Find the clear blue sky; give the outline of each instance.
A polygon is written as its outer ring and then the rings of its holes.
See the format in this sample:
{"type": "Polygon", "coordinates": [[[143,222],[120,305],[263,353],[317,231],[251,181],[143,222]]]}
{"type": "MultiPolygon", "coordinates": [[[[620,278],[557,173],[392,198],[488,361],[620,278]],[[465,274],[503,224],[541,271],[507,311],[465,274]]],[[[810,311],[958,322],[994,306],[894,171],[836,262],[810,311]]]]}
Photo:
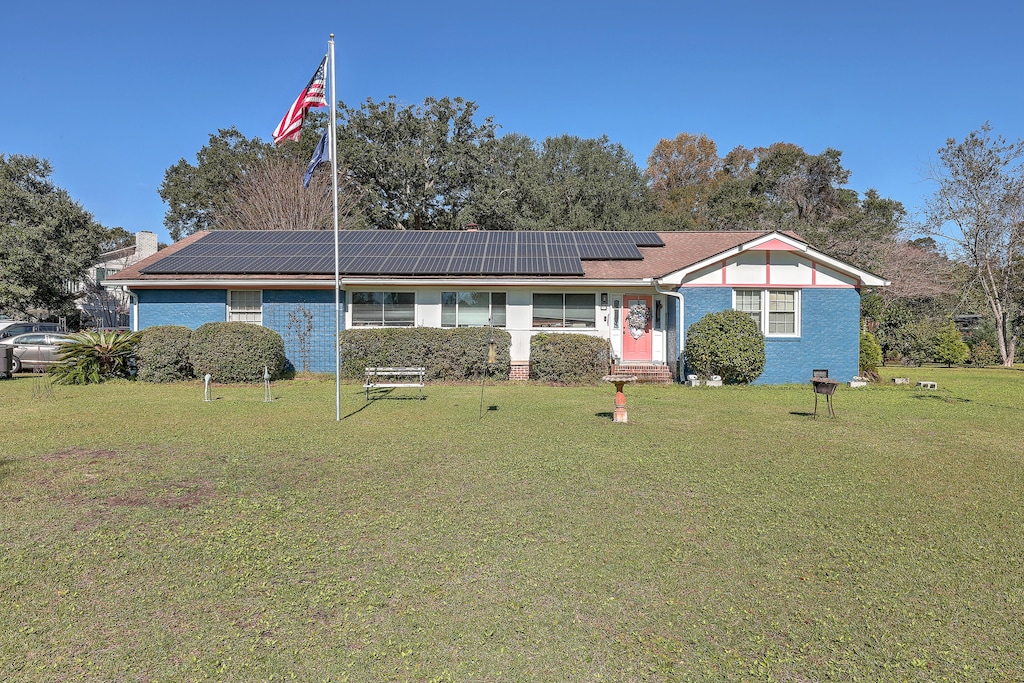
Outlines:
{"type": "Polygon", "coordinates": [[[1020,35],[1024,10],[1019,2],[863,1],[850,3],[737,1],[521,2],[414,1],[292,4],[240,0],[160,2],[9,2],[0,50],[0,152],[45,156],[55,167],[55,180],[105,226],[155,230],[165,241],[164,206],[157,193],[165,170],[183,157],[192,162],[211,132],[234,125],[247,135],[267,138],[325,53],[329,33],[336,34],[339,98],[350,104],[395,95],[401,103],[418,104],[426,97],[460,96],[478,103],[480,116],[493,116],[503,132],[519,132],[537,140],[564,133],[593,138],[603,134],[627,147],[642,168],[657,141],[684,132],[708,134],[723,155],[737,145],[752,147],[785,140],[816,154],[829,146],[841,150],[853,190],[874,188],[916,210],[933,188],[922,180],[925,166],[948,137],[961,138],[987,121],[1007,138],[1024,137],[1024,41],[1020,35]]]}

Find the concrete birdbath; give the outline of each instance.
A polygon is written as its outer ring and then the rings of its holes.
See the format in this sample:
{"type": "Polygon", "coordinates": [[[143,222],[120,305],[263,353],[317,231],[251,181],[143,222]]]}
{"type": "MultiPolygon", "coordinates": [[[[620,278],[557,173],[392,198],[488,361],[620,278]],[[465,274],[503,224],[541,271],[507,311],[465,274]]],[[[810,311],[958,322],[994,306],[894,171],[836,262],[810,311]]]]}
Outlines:
{"type": "Polygon", "coordinates": [[[620,423],[627,423],[626,400],[623,389],[624,385],[628,383],[634,383],[639,379],[635,376],[619,375],[605,375],[603,380],[614,384],[616,390],[614,402],[613,422],[620,423]]]}

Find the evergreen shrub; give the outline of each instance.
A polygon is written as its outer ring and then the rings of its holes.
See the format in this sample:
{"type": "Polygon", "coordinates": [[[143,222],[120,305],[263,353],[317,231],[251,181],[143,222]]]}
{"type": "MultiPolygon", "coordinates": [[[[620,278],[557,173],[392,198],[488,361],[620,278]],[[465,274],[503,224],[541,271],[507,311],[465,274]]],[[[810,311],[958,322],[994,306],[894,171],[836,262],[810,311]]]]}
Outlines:
{"type": "Polygon", "coordinates": [[[135,368],[134,359],[136,348],[140,340],[140,333],[136,332],[81,332],[68,335],[69,340],[61,345],[59,359],[49,370],[56,384],[83,384],[98,383],[108,379],[133,377],[135,368]]]}
{"type": "MultiPolygon", "coordinates": [[[[415,328],[380,328],[343,330],[340,335],[340,350],[342,361],[341,376],[348,379],[363,379],[366,366],[423,366],[428,380],[438,381],[459,381],[473,379],[482,375],[487,370],[488,342],[492,334],[491,328],[483,327],[453,329],[419,327],[415,328]]],[[[510,370],[510,354],[511,336],[505,329],[492,329],[497,348],[496,363],[490,366],[490,372],[496,375],[507,377],[510,370]]]]}
{"type": "Polygon", "coordinates": [[[281,377],[287,368],[283,338],[276,332],[263,326],[237,322],[205,323],[191,333],[189,345],[189,361],[196,376],[201,377],[208,373],[218,382],[258,382],[263,380],[265,365],[273,379],[281,377]]]}
{"type": "Polygon", "coordinates": [[[1000,364],[1001,360],[1000,352],[986,341],[982,340],[976,343],[970,351],[970,360],[973,366],[983,367],[1000,364]]]}
{"type": "Polygon", "coordinates": [[[707,314],[688,328],[685,345],[685,360],[688,367],[704,380],[714,375],[719,375],[726,384],[747,384],[753,381],[763,372],[766,361],[764,337],[750,316],[742,312],[730,310],[707,314]]]}
{"type": "Polygon", "coordinates": [[[962,364],[968,359],[970,352],[968,345],[964,342],[961,334],[953,321],[950,321],[937,330],[933,338],[932,357],[936,362],[943,363],[950,367],[954,364],[962,364]]]}
{"type": "Polygon", "coordinates": [[[186,380],[193,377],[192,367],[189,360],[189,346],[192,330],[185,326],[167,325],[150,327],[142,331],[142,338],[136,349],[136,358],[138,369],[138,379],[156,383],[186,380]]]}
{"type": "Polygon", "coordinates": [[[877,369],[882,365],[883,359],[883,355],[881,347],[872,333],[868,331],[862,331],[860,336],[859,355],[859,366],[860,374],[874,380],[878,380],[877,369]]]}
{"type": "Polygon", "coordinates": [[[541,333],[531,337],[530,364],[530,379],[568,384],[580,384],[597,382],[610,371],[611,350],[607,339],[588,335],[567,333],[541,333]]]}

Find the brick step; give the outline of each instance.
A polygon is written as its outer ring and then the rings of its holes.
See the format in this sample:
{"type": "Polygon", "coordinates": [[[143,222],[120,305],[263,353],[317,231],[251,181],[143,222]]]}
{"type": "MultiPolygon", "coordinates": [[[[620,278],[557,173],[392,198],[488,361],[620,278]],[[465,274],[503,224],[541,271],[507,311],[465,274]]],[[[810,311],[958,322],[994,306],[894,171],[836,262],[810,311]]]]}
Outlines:
{"type": "Polygon", "coordinates": [[[636,376],[639,383],[671,384],[673,380],[672,374],[670,368],[666,365],[662,364],[640,363],[622,363],[614,365],[613,374],[628,375],[636,376]]]}

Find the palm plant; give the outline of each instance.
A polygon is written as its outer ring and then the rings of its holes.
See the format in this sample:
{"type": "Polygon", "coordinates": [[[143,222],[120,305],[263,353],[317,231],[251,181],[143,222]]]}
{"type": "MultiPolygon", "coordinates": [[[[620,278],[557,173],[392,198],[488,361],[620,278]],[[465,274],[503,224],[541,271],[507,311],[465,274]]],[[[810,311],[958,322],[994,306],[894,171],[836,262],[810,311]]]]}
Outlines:
{"type": "Polygon", "coordinates": [[[141,339],[141,332],[82,332],[69,335],[69,340],[61,346],[60,361],[52,367],[51,371],[57,384],[82,384],[97,383],[112,378],[126,378],[132,376],[134,368],[134,355],[136,347],[141,339]]]}

